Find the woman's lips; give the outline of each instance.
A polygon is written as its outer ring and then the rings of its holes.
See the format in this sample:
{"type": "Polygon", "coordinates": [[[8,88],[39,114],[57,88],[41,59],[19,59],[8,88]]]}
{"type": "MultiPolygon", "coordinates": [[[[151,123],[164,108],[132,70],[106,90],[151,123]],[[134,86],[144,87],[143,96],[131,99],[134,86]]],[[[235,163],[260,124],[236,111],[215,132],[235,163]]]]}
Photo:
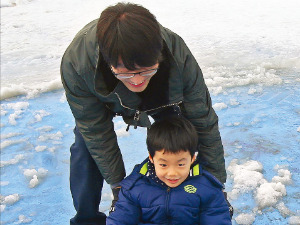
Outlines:
{"type": "Polygon", "coordinates": [[[130,82],[128,82],[131,86],[136,87],[140,87],[144,85],[146,80],[143,81],[143,82],[139,84],[135,84],[130,82]]]}

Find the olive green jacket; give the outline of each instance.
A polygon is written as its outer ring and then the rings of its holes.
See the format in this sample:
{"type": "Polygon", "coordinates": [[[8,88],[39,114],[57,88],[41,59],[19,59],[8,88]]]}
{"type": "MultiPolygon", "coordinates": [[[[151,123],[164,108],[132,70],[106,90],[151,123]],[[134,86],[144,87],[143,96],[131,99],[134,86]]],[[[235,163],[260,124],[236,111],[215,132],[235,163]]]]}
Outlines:
{"type": "Polygon", "coordinates": [[[103,75],[98,67],[99,53],[99,49],[96,38],[96,30],[97,20],[94,20],[85,26],[75,37],[63,56],[61,66],[61,76],[67,99],[76,122],[76,124],[84,139],[90,153],[107,183],[112,184],[120,182],[125,177],[125,171],[122,156],[117,141],[112,120],[115,115],[121,115],[126,123],[137,126],[150,127],[150,122],[147,116],[156,112],[175,105],[180,107],[182,114],[193,123],[197,130],[199,138],[199,156],[208,163],[205,168],[218,178],[223,184],[226,180],[226,175],[224,159],[224,153],[218,128],[218,118],[212,107],[210,95],[204,81],[202,73],[195,59],[181,37],[166,28],[161,27],[162,36],[168,51],[168,61],[170,66],[169,73],[169,104],[145,111],[140,111],[139,107],[141,100],[139,96],[125,87],[120,81],[112,92],[108,91],[103,75]]]}

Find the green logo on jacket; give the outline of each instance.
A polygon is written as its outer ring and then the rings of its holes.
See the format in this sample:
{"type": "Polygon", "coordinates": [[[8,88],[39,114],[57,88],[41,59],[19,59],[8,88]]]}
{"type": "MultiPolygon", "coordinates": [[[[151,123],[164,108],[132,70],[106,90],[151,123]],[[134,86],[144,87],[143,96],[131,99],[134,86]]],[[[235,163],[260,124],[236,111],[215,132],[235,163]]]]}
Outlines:
{"type": "Polygon", "coordinates": [[[184,190],[189,193],[195,193],[197,190],[197,188],[192,185],[186,185],[185,187],[184,185],[184,190]]]}

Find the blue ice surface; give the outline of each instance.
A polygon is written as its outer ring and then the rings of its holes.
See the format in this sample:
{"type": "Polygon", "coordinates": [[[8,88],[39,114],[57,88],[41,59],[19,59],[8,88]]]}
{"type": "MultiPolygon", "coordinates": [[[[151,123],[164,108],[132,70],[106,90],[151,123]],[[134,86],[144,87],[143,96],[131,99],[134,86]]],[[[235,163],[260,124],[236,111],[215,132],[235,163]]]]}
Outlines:
{"type": "MultiPolygon", "coordinates": [[[[7,140],[24,140],[23,142],[9,146],[1,150],[1,161],[6,161],[13,158],[19,154],[23,154],[25,158],[18,163],[1,167],[1,181],[9,181],[8,185],[1,186],[1,195],[5,196],[17,193],[20,195],[20,200],[14,204],[6,206],[5,210],[1,213],[1,224],[17,224],[20,214],[32,220],[28,224],[40,225],[55,224],[64,225],[69,223],[69,219],[75,214],[69,189],[69,148],[73,141],[73,134],[74,120],[66,101],[60,102],[63,91],[58,91],[43,94],[36,98],[27,100],[22,97],[2,101],[2,105],[28,100],[29,106],[17,121],[17,125],[10,125],[7,118],[14,110],[7,109],[8,113],[0,118],[3,125],[1,129],[1,135],[13,132],[21,134],[7,140]],[[29,188],[28,181],[23,174],[23,169],[37,169],[42,168],[49,170],[47,175],[36,188],[29,188]],[[60,131],[64,136],[59,140],[38,140],[40,135],[56,133],[60,131]],[[46,116],[39,122],[34,122],[34,115],[36,110],[45,110],[51,114],[46,116]],[[44,145],[48,148],[55,147],[55,152],[44,151],[36,153],[35,146],[44,145]],[[44,126],[50,126],[54,128],[49,131],[37,130],[44,126]]],[[[292,174],[293,184],[286,185],[287,193],[281,200],[291,211],[296,212],[300,208],[299,200],[300,196],[299,191],[300,180],[299,171],[299,161],[300,133],[296,131],[300,124],[300,84],[296,82],[288,82],[281,85],[266,87],[252,86],[259,91],[252,94],[248,94],[250,86],[232,88],[221,94],[212,97],[213,103],[224,102],[228,108],[217,111],[220,129],[225,151],[226,168],[233,159],[239,159],[241,163],[250,160],[257,160],[263,164],[263,175],[269,182],[277,173],[273,167],[277,165],[287,165],[292,174]],[[234,106],[229,103],[233,99],[240,103],[234,106]]],[[[135,131],[131,126],[128,137],[120,135],[118,139],[125,163],[128,175],[134,165],[142,161],[147,155],[145,141],[146,133],[144,128],[139,128],[135,131]]],[[[262,214],[257,214],[253,224],[288,224],[289,217],[284,218],[275,207],[269,207],[262,210],[262,214]]],[[[238,199],[231,202],[235,209],[235,217],[241,213],[251,213],[253,208],[257,206],[252,192],[241,194],[238,199]]],[[[103,200],[100,205],[101,210],[107,212],[111,202],[109,185],[105,184],[103,191],[103,200]]],[[[225,190],[230,191],[232,187],[232,180],[228,179],[225,190]]],[[[120,124],[121,118],[116,118],[115,122],[120,124]]],[[[124,125],[121,129],[126,129],[124,125]]],[[[233,219],[233,224],[237,223],[233,219]]]]}

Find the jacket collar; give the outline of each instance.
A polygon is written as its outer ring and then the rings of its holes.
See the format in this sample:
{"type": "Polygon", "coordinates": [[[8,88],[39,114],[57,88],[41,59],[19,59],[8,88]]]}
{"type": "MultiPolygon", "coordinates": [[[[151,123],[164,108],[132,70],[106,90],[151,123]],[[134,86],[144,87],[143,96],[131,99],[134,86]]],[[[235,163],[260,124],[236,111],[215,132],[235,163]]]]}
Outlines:
{"type": "MultiPolygon", "coordinates": [[[[149,170],[153,170],[154,168],[153,164],[151,163],[149,159],[146,159],[141,165],[139,172],[141,174],[145,176],[149,176],[149,170]]],[[[201,165],[199,163],[197,164],[193,164],[190,170],[190,176],[194,177],[195,176],[201,176],[203,172],[201,165]]],[[[156,175],[154,170],[153,174],[155,174],[156,175]]]]}
{"type": "MultiPolygon", "coordinates": [[[[140,168],[139,173],[147,177],[152,180],[158,185],[165,187],[169,187],[167,185],[160,180],[159,179],[156,175],[154,165],[151,163],[149,159],[148,160],[146,159],[142,164],[140,168]]],[[[191,177],[201,176],[202,174],[202,167],[198,164],[193,164],[193,165],[190,170],[190,174],[188,178],[191,177]]]]}

